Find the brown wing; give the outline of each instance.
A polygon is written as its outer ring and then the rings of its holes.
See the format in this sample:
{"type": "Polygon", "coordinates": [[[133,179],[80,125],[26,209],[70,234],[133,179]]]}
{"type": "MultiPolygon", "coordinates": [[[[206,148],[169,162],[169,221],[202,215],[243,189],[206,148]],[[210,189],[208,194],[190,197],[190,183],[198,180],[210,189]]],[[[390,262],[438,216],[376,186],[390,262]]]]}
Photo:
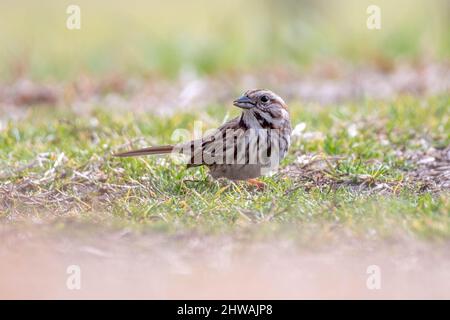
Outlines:
{"type": "MultiPolygon", "coordinates": [[[[225,142],[225,135],[228,129],[235,133],[240,127],[239,122],[241,117],[237,117],[225,123],[221,126],[213,133],[201,139],[194,140],[173,146],[171,145],[150,147],[116,154],[113,156],[120,157],[129,157],[146,155],[167,154],[173,152],[180,152],[186,154],[191,155],[188,167],[197,166],[212,163],[205,163],[204,159],[209,156],[214,158],[217,149],[221,149],[224,155],[228,144],[230,146],[235,144],[225,142]]],[[[233,139],[230,134],[226,139],[233,139]]]]}
{"type": "Polygon", "coordinates": [[[211,164],[211,162],[205,161],[208,157],[213,158],[217,155],[215,154],[220,151],[225,154],[227,148],[235,144],[230,143],[226,143],[231,139],[233,139],[230,134],[226,137],[227,130],[235,132],[240,128],[239,122],[241,117],[237,117],[228,121],[221,126],[210,135],[201,139],[197,140],[191,141],[191,157],[189,162],[188,167],[198,166],[200,165],[211,164]]]}

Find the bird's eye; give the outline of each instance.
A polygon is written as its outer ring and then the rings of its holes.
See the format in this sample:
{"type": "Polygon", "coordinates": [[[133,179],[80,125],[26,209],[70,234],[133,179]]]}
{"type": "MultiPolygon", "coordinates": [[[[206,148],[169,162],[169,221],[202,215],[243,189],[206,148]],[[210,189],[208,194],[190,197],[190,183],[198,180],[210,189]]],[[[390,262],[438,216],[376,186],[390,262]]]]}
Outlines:
{"type": "Polygon", "coordinates": [[[269,98],[265,95],[264,95],[260,98],[261,102],[265,103],[269,101],[269,98]]]}

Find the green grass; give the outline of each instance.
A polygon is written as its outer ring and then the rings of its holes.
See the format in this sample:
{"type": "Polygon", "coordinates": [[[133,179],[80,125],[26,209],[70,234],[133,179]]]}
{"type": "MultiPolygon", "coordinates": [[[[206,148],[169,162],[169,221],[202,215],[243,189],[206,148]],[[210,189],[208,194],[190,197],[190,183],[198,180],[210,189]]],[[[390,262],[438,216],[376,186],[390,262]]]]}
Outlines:
{"type": "Polygon", "coordinates": [[[446,60],[450,54],[450,28],[448,16],[449,4],[447,0],[398,0],[394,1],[380,0],[374,2],[369,0],[303,1],[252,0],[248,1],[231,0],[219,4],[208,0],[181,1],[173,0],[165,1],[125,0],[112,2],[79,0],[77,4],[81,9],[81,30],[66,30],[66,7],[73,2],[54,0],[36,1],[23,0],[0,2],[0,79],[11,79],[30,74],[33,78],[66,80],[75,78],[82,74],[97,74],[114,73],[175,77],[189,70],[201,74],[219,73],[278,65],[307,67],[310,62],[336,59],[360,63],[389,61],[404,58],[419,60],[424,57],[446,60]],[[382,27],[380,31],[367,30],[367,6],[378,4],[381,9],[382,27]]]}
{"type": "MultiPolygon", "coordinates": [[[[364,237],[388,237],[402,234],[429,239],[450,239],[450,201],[448,191],[426,191],[420,181],[407,180],[408,175],[415,167],[402,152],[424,152],[432,147],[438,149],[450,145],[449,95],[442,95],[425,99],[403,97],[391,102],[370,101],[352,104],[327,106],[294,104],[290,105],[293,125],[303,121],[306,125],[305,131],[322,133],[312,140],[295,140],[278,174],[263,179],[268,186],[263,193],[242,183],[217,182],[209,178],[205,168],[188,169],[176,163],[169,157],[151,157],[124,159],[112,158],[111,153],[123,144],[134,140],[134,147],[150,144],[169,143],[173,130],[180,128],[191,130],[195,120],[200,119],[205,111],[180,112],[170,117],[157,117],[146,114],[110,112],[100,106],[85,116],[75,115],[65,109],[37,106],[29,109],[25,118],[19,122],[9,121],[0,132],[0,183],[7,189],[13,186],[17,188],[0,202],[3,221],[35,214],[45,219],[58,219],[62,217],[80,217],[89,221],[106,221],[113,217],[120,224],[169,231],[200,229],[205,232],[232,232],[244,228],[263,232],[277,230],[302,236],[315,234],[327,238],[338,233],[349,233],[364,237]],[[319,170],[319,180],[313,181],[311,172],[304,178],[295,175],[296,157],[303,154],[315,154],[325,158],[337,156],[341,159],[319,170]],[[374,187],[383,183],[390,187],[389,192],[379,193],[374,187]],[[356,127],[356,133],[348,129],[352,126],[356,127]]],[[[239,111],[222,106],[210,106],[206,111],[212,119],[208,126],[213,127],[220,124],[226,114],[237,115],[239,111]]]]}

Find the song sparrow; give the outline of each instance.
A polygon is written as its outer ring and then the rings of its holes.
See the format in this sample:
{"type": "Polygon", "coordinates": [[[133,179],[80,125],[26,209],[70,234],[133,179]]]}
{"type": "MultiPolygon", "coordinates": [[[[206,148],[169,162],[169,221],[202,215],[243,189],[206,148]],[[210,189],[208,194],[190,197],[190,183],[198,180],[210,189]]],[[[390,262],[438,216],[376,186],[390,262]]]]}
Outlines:
{"type": "Polygon", "coordinates": [[[188,155],[188,167],[203,165],[209,166],[211,176],[215,178],[224,177],[233,180],[253,179],[265,173],[264,170],[273,171],[286,154],[290,144],[291,127],[289,114],[285,102],[277,95],[270,90],[247,90],[241,97],[234,101],[233,105],[243,109],[242,115],[227,122],[220,127],[212,134],[206,137],[177,145],[156,146],[117,154],[114,156],[123,157],[162,154],[175,152],[188,155]]]}

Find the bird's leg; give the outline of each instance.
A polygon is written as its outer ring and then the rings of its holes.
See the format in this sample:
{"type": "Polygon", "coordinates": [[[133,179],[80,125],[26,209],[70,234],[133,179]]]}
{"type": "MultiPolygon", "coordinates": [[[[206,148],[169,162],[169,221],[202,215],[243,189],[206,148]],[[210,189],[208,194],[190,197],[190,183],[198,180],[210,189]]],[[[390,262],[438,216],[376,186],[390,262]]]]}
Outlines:
{"type": "Polygon", "coordinates": [[[259,190],[263,190],[266,186],[267,185],[263,182],[257,179],[249,179],[245,181],[250,185],[254,186],[255,187],[259,190]]]}

